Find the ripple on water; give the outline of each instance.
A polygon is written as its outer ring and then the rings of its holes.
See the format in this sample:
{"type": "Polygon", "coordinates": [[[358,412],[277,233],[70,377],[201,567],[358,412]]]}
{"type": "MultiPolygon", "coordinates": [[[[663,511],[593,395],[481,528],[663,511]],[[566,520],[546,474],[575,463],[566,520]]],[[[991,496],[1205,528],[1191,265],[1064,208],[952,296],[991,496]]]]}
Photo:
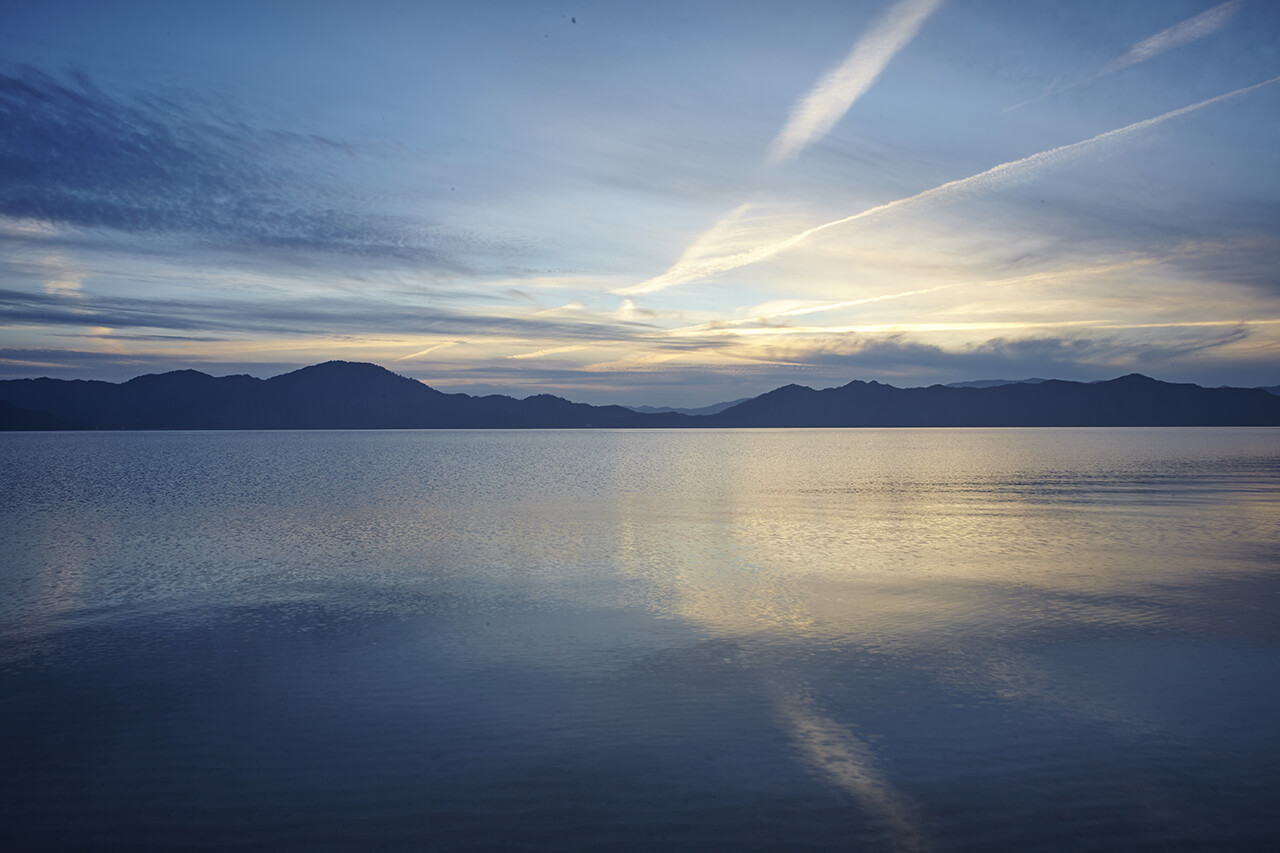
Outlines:
{"type": "Polygon", "coordinates": [[[443,433],[0,434],[0,752],[0,819],[22,848],[159,847],[522,849],[1260,849],[1280,834],[1276,666],[1280,471],[1273,430],[820,430],[786,431],[443,433]]]}

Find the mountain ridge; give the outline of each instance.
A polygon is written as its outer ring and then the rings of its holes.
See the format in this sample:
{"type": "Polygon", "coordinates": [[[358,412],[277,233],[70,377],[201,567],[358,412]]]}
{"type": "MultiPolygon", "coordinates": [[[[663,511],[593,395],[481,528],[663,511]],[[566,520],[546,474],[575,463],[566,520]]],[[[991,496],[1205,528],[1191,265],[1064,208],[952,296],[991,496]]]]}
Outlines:
{"type": "Polygon", "coordinates": [[[451,394],[373,364],[330,360],[263,380],[243,374],[216,377],[192,369],[140,375],[122,383],[44,378],[0,380],[0,430],[66,429],[378,429],[750,427],[1239,426],[1280,426],[1280,397],[1260,388],[1206,388],[1188,383],[1168,383],[1135,373],[1105,381],[1086,383],[1055,379],[962,387],[943,385],[908,388],[855,379],[841,386],[819,390],[791,383],[710,414],[639,412],[623,406],[594,406],[543,393],[520,399],[504,395],[451,394]]]}

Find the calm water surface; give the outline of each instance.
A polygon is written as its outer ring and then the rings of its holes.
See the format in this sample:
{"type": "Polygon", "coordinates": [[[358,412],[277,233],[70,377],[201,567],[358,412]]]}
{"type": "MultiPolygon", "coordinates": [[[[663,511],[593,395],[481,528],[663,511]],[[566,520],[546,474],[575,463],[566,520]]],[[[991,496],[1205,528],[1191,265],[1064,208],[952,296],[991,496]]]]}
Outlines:
{"type": "Polygon", "coordinates": [[[0,843],[5,849],[858,850],[1267,850],[1280,837],[1280,430],[916,430],[760,431],[67,433],[0,435],[0,843]]]}

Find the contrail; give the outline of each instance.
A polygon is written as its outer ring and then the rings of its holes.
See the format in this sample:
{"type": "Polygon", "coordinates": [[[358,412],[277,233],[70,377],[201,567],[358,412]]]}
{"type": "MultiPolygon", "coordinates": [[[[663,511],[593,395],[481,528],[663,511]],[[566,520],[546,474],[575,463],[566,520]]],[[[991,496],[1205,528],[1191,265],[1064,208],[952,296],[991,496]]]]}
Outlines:
{"type": "Polygon", "coordinates": [[[1109,61],[1093,75],[1059,88],[1060,76],[1040,95],[1007,108],[1001,112],[1006,113],[1043,99],[1058,92],[1064,92],[1145,61],[1171,50],[1212,34],[1222,27],[1240,8],[1241,0],[1229,0],[1198,15],[1183,21],[1133,45],[1126,53],[1109,61]]]}
{"type": "Polygon", "coordinates": [[[1158,55],[1209,35],[1221,28],[1240,8],[1241,0],[1229,0],[1221,4],[1158,33],[1134,45],[1124,55],[1110,61],[1092,79],[1112,73],[1153,58],[1158,55]]]}
{"type": "MultiPolygon", "coordinates": [[[[821,78],[794,106],[788,120],[771,144],[767,160],[773,164],[793,158],[811,143],[822,138],[875,82],[895,55],[916,35],[926,19],[941,6],[944,0],[899,0],[879,17],[864,36],[857,41],[844,61],[821,78]]],[[[742,219],[753,206],[748,203],[736,208],[691,244],[672,269],[696,270],[702,268],[702,258],[718,256],[723,242],[751,242],[750,235],[742,232],[742,219]]],[[[651,292],[662,287],[648,287],[655,279],[640,285],[613,291],[618,294],[651,292]]],[[[712,269],[705,273],[692,276],[698,278],[716,271],[712,269]]]]}
{"type": "Polygon", "coordinates": [[[588,345],[568,345],[562,346],[547,348],[532,352],[505,356],[510,359],[525,359],[542,357],[548,355],[572,352],[587,349],[588,345]]]}
{"type": "Polygon", "coordinates": [[[758,262],[792,247],[825,230],[929,202],[943,202],[1023,181],[1044,170],[1119,141],[1126,137],[1204,108],[1280,82],[1280,76],[1214,97],[1072,143],[998,165],[975,175],[945,183],[936,187],[807,229],[782,240],[717,255],[695,251],[711,242],[712,232],[708,232],[698,239],[674,266],[659,276],[613,292],[623,295],[650,293],[758,262]]]}
{"type": "Polygon", "coordinates": [[[438,350],[465,342],[465,341],[454,340],[452,341],[447,341],[436,344],[426,349],[404,356],[394,359],[394,361],[402,361],[411,359],[426,355],[438,350]]]}
{"type": "Polygon", "coordinates": [[[888,323],[798,327],[794,326],[740,327],[713,328],[709,325],[670,330],[667,337],[696,337],[729,334],[746,337],[771,337],[861,334],[963,332],[990,330],[1011,330],[1073,328],[1106,329],[1121,330],[1263,326],[1280,325],[1280,318],[1237,318],[1224,320],[1178,321],[1143,323],[1122,323],[1093,319],[1038,321],[989,321],[934,323],[888,323]]]}
{"type": "Polygon", "coordinates": [[[897,4],[886,11],[854,46],[843,62],[823,76],[807,94],[794,106],[787,122],[771,145],[768,160],[774,163],[792,158],[811,143],[825,136],[854,103],[875,83],[893,57],[915,36],[924,22],[941,4],[944,0],[900,0],[897,4]]]}
{"type": "MultiPolygon", "coordinates": [[[[1075,278],[1099,275],[1157,263],[1154,258],[1140,258],[1128,261],[1060,270],[1051,270],[1000,279],[957,282],[850,300],[809,305],[782,311],[759,314],[738,320],[718,321],[667,330],[664,334],[679,336],[695,336],[701,334],[718,335],[734,332],[739,327],[766,322],[774,318],[799,316],[900,299],[954,289],[1004,287],[1060,280],[1067,277],[1075,278]]],[[[792,333],[792,328],[773,325],[765,329],[747,333],[792,333]]]]}

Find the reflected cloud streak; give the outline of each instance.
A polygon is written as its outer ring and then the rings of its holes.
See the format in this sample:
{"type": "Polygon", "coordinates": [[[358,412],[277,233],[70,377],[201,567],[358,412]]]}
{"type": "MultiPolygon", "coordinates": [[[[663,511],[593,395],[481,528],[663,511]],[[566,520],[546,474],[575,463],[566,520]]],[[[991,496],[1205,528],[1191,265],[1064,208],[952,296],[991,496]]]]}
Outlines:
{"type": "Polygon", "coordinates": [[[812,700],[796,695],[787,695],[778,702],[778,710],[809,764],[854,799],[880,826],[893,843],[895,849],[906,851],[921,851],[929,848],[912,814],[913,810],[903,794],[897,790],[876,770],[874,756],[864,743],[828,715],[824,714],[812,700]]]}

